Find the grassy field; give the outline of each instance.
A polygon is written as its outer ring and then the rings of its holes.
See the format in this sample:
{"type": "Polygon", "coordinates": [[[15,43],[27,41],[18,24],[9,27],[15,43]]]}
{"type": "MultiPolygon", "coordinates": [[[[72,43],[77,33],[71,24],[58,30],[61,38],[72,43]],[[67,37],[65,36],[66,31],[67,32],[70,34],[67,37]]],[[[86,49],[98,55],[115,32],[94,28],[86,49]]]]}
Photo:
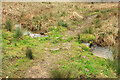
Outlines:
{"type": "Polygon", "coordinates": [[[3,7],[2,16],[2,20],[3,24],[2,28],[2,42],[3,40],[2,49],[2,77],[17,78],[24,78],[28,77],[37,78],[86,78],[90,77],[95,78],[117,78],[117,74],[119,73],[118,68],[118,66],[116,60],[113,61],[99,57],[95,56],[91,51],[90,47],[80,43],[86,42],[89,43],[96,44],[103,47],[106,46],[115,46],[114,50],[115,56],[114,54],[115,59],[116,59],[118,46],[116,48],[118,36],[118,12],[117,3],[43,3],[12,3],[8,2],[10,3],[2,3],[3,7]],[[47,35],[47,37],[43,37],[31,38],[30,36],[24,35],[23,34],[24,30],[27,30],[32,32],[35,33],[47,35]],[[15,29],[15,24],[21,24],[21,29],[19,28],[15,29]]]}

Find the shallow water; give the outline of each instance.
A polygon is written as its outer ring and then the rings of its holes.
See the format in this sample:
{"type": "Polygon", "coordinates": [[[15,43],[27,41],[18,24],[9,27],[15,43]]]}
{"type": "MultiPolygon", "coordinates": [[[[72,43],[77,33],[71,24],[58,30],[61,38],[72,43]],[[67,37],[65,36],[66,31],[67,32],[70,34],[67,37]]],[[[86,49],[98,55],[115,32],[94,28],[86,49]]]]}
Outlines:
{"type": "Polygon", "coordinates": [[[26,31],[25,30],[24,35],[28,35],[32,38],[39,37],[47,37],[49,36],[38,34],[34,33],[36,34],[34,34],[30,32],[26,31]]]}
{"type": "MultiPolygon", "coordinates": [[[[104,47],[100,47],[100,46],[95,45],[91,47],[92,51],[93,54],[99,57],[103,57],[103,58],[107,59],[110,58],[108,59],[113,60],[113,55],[111,50],[109,46],[104,47]]],[[[85,45],[90,47],[90,43],[83,43],[81,44],[85,44],[85,45]]]]}
{"type": "Polygon", "coordinates": [[[108,59],[113,60],[113,55],[111,50],[110,47],[106,46],[107,47],[102,47],[95,45],[91,48],[93,48],[93,51],[91,52],[95,53],[93,54],[99,57],[103,57],[103,58],[107,59],[110,58],[108,59]]]}

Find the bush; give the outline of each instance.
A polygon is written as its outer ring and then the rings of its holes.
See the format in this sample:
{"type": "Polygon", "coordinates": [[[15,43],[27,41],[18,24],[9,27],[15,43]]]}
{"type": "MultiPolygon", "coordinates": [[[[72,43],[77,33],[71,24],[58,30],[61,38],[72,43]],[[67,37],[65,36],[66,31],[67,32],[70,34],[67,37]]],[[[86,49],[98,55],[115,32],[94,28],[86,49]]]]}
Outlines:
{"type": "Polygon", "coordinates": [[[30,47],[27,47],[26,56],[27,58],[32,59],[33,59],[33,53],[30,47]]]}
{"type": "Polygon", "coordinates": [[[6,30],[11,31],[12,29],[12,21],[10,20],[6,20],[5,29],[8,29],[6,30]]]}
{"type": "Polygon", "coordinates": [[[58,21],[58,26],[68,27],[68,24],[62,21],[58,21]]]}
{"type": "Polygon", "coordinates": [[[19,27],[15,29],[17,30],[16,31],[14,37],[18,39],[22,37],[23,33],[23,32],[19,27]]]}

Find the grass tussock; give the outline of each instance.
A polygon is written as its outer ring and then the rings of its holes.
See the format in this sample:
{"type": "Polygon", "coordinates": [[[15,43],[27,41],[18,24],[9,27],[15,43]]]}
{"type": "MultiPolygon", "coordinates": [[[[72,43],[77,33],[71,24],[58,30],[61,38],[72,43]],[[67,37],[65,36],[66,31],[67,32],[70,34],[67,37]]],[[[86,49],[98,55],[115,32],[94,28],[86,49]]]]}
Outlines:
{"type": "Polygon", "coordinates": [[[5,30],[6,29],[9,31],[13,30],[12,29],[12,25],[13,27],[12,22],[11,20],[6,20],[5,26],[5,30]]]}
{"type": "Polygon", "coordinates": [[[95,27],[91,26],[86,28],[83,30],[83,33],[92,34],[94,33],[94,28],[95,27]]]}
{"type": "Polygon", "coordinates": [[[29,47],[27,47],[26,53],[26,57],[30,59],[33,59],[33,53],[31,48],[29,47]]]}
{"type": "Polygon", "coordinates": [[[62,71],[62,70],[55,69],[50,72],[52,78],[55,78],[55,80],[61,80],[61,78],[66,78],[66,80],[70,80],[67,78],[70,78],[71,74],[71,70],[66,70],[62,71]]]}
{"type": "Polygon", "coordinates": [[[19,39],[23,36],[23,32],[19,27],[17,29],[16,27],[15,35],[14,33],[14,38],[19,39]]]}
{"type": "Polygon", "coordinates": [[[68,27],[68,24],[62,21],[58,21],[58,26],[68,27]]]}

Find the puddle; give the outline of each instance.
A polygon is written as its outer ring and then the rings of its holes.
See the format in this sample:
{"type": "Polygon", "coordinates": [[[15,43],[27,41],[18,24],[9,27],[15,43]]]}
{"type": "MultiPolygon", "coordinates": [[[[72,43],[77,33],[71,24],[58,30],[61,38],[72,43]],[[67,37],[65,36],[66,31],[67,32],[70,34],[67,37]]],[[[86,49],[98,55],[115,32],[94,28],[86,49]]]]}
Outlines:
{"type": "MultiPolygon", "coordinates": [[[[110,58],[108,59],[113,60],[113,55],[111,50],[109,46],[104,47],[100,47],[100,46],[95,45],[91,47],[92,51],[93,54],[99,57],[103,57],[103,58],[107,59],[110,58]]],[[[90,43],[83,43],[81,44],[85,44],[85,45],[90,47],[90,43]]]]}
{"type": "Polygon", "coordinates": [[[113,60],[113,55],[111,50],[110,47],[106,46],[107,47],[102,47],[95,45],[93,47],[92,45],[93,51],[91,52],[95,53],[93,54],[99,57],[102,57],[106,59],[110,58],[108,59],[113,60]]]}

